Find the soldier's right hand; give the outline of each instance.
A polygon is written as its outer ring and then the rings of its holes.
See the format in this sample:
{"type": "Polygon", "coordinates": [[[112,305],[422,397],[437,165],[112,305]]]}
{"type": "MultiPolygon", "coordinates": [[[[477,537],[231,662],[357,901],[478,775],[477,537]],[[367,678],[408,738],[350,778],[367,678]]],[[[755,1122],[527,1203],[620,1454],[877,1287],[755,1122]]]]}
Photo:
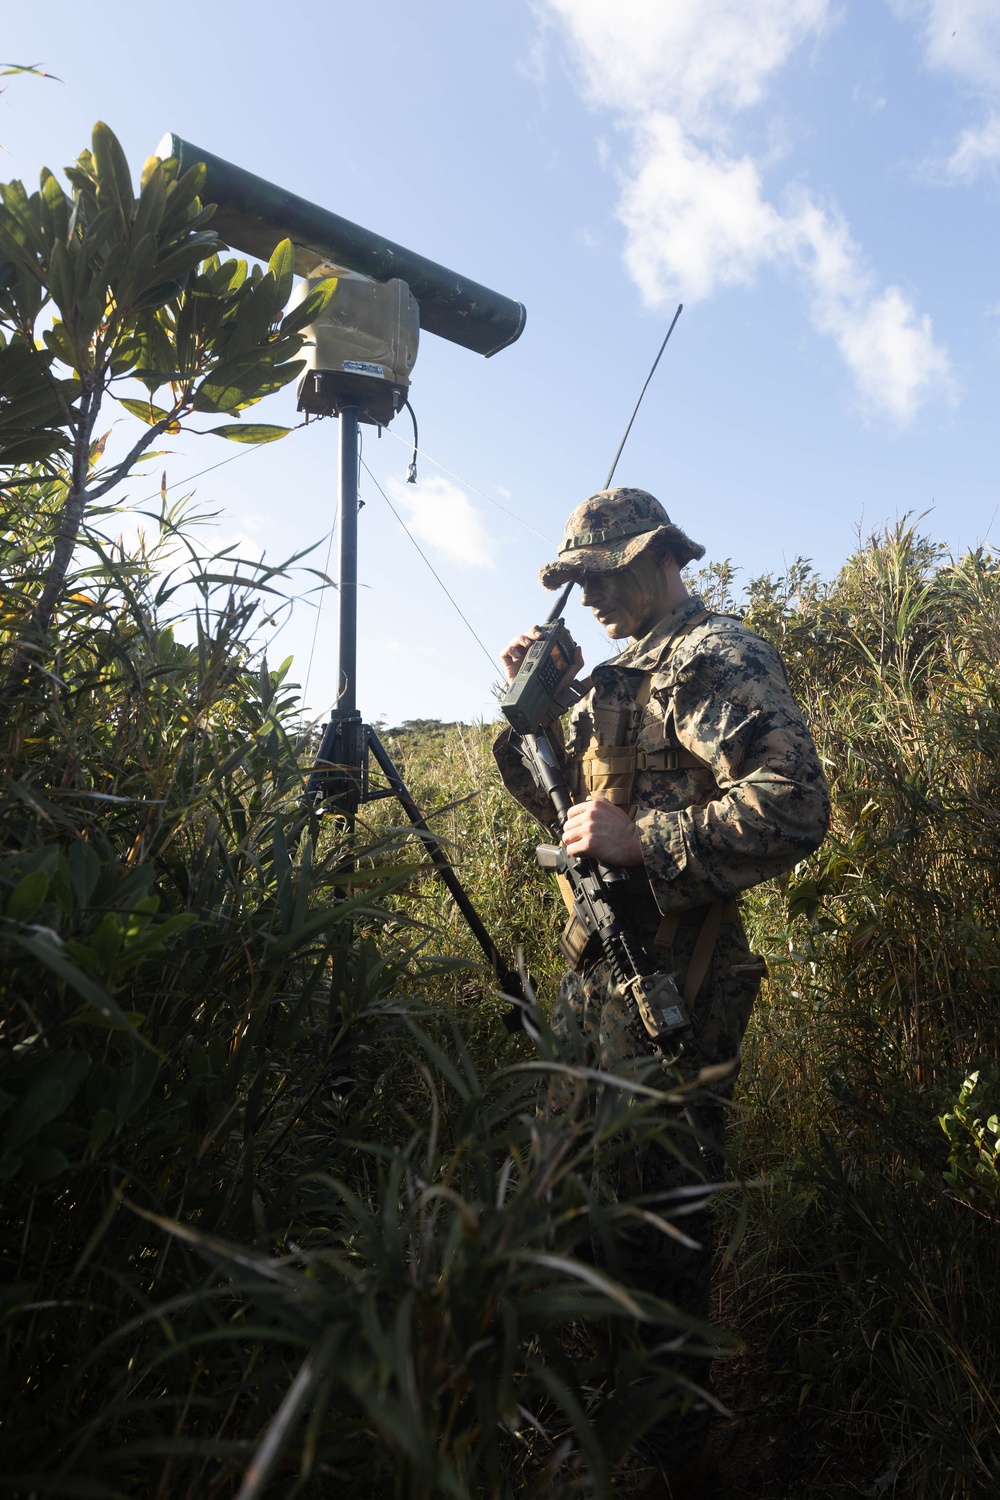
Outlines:
{"type": "Polygon", "coordinates": [[[517,636],[510,642],[501,655],[501,659],[508,681],[512,682],[516,677],[524,658],[534,641],[540,637],[541,633],[540,626],[532,626],[529,632],[517,636]]]}

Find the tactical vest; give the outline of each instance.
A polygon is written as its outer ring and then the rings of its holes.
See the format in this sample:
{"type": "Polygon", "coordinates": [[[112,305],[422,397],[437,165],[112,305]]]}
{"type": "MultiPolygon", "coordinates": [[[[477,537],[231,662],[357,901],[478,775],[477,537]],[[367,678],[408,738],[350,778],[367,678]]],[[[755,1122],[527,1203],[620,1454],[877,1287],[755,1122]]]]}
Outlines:
{"type": "MultiPolygon", "coordinates": [[[[708,763],[681,745],[669,717],[665,724],[665,737],[674,742],[654,751],[641,751],[636,742],[652,688],[652,672],[644,672],[631,704],[591,704],[592,735],[589,744],[575,756],[570,784],[576,801],[601,798],[623,808],[632,819],[636,816],[635,779],[639,771],[670,775],[686,769],[710,769],[708,763]]],[[[683,982],[684,1000],[692,1006],[706,978],[722,923],[738,921],[737,901],[720,898],[708,905],[683,982]]],[[[589,945],[587,935],[573,912],[571,887],[564,877],[558,877],[562,896],[570,915],[559,944],[570,966],[576,968],[583,962],[589,945]]],[[[658,949],[670,951],[686,912],[663,914],[653,942],[658,949]]],[[[671,642],[671,653],[681,638],[711,615],[704,609],[691,616],[671,642]]]]}

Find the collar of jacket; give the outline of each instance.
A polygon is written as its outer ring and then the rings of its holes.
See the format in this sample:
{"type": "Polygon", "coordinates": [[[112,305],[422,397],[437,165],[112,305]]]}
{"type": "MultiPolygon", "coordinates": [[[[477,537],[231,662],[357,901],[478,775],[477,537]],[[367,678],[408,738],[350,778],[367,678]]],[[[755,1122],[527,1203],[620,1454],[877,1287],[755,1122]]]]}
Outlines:
{"type": "Polygon", "coordinates": [[[630,644],[619,657],[607,664],[627,670],[648,672],[658,667],[673,641],[695,615],[706,613],[706,605],[699,595],[690,595],[663,617],[646,636],[630,644]]]}

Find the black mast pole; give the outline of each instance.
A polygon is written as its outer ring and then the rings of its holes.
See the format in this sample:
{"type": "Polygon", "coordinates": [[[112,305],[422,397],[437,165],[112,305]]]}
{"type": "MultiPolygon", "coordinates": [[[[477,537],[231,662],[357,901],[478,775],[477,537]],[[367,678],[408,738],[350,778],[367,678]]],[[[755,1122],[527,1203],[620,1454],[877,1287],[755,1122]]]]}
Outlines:
{"type": "Polygon", "coordinates": [[[339,598],[337,698],[322,737],[317,759],[306,785],[306,800],[313,805],[326,801],[336,807],[350,833],[354,830],[358,808],[368,797],[366,730],[357,707],[357,626],[358,512],[359,508],[358,457],[359,404],[356,397],[344,396],[338,405],[339,451],[339,556],[338,589],[339,598]]]}
{"type": "Polygon", "coordinates": [[[339,661],[337,709],[344,715],[353,714],[357,709],[357,577],[358,555],[357,523],[358,519],[358,402],[356,398],[343,397],[339,406],[339,464],[340,529],[339,564],[339,661]]]}

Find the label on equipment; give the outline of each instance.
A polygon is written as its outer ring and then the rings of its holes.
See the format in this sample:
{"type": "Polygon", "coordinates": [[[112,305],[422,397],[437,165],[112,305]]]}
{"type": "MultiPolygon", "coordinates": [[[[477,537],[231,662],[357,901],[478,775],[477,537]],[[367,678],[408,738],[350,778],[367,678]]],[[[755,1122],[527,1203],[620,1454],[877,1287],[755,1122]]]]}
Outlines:
{"type": "Polygon", "coordinates": [[[661,1016],[664,1025],[670,1028],[674,1028],[682,1024],[682,1017],[680,1009],[674,1005],[673,1007],[661,1007],[661,1016]]]}
{"type": "Polygon", "coordinates": [[[345,372],[354,373],[380,378],[384,378],[384,367],[379,364],[353,360],[344,360],[342,367],[345,372]]]}

